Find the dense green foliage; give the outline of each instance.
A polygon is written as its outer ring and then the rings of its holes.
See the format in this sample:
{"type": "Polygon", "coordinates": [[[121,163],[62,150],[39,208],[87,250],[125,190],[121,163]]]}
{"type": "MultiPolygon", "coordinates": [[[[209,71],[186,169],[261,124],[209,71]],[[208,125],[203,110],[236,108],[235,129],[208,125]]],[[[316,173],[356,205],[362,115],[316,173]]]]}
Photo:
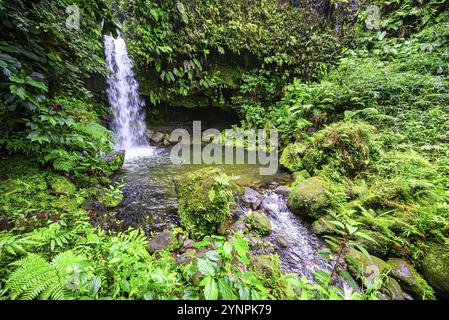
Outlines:
{"type": "Polygon", "coordinates": [[[221,0],[199,1],[150,1],[138,0],[121,5],[125,11],[125,26],[130,52],[136,63],[144,94],[148,95],[152,103],[166,103],[172,106],[190,107],[195,106],[238,106],[249,100],[260,103],[264,103],[280,96],[283,83],[294,77],[309,79],[318,79],[327,67],[327,63],[335,60],[339,53],[340,44],[331,33],[319,32],[323,29],[330,30],[327,21],[319,16],[314,9],[313,1],[306,1],[301,8],[273,0],[251,1],[229,0],[224,4],[221,0]]]}
{"type": "Polygon", "coordinates": [[[111,137],[108,131],[98,124],[98,114],[102,113],[101,102],[85,88],[84,81],[94,74],[106,74],[102,51],[100,22],[104,21],[104,33],[113,25],[111,13],[103,0],[81,1],[49,1],[41,0],[30,6],[23,1],[1,1],[0,6],[1,25],[2,31],[0,42],[0,66],[2,70],[0,77],[2,101],[0,105],[0,148],[10,153],[22,153],[42,164],[51,164],[54,169],[61,171],[98,171],[93,157],[100,153],[109,151],[111,137]],[[70,16],[66,12],[66,7],[75,4],[79,6],[81,16],[79,30],[66,27],[66,21],[70,16]]]}

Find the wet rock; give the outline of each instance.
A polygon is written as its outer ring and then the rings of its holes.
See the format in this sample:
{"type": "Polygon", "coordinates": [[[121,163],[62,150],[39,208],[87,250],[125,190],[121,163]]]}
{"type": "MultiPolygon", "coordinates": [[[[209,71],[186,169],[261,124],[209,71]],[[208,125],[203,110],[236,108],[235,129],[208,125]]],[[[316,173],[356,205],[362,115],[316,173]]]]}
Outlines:
{"type": "Polygon", "coordinates": [[[182,254],[177,256],[176,258],[176,262],[179,264],[187,264],[191,262],[195,259],[196,250],[192,248],[190,248],[187,250],[182,254]]]}
{"type": "Polygon", "coordinates": [[[336,229],[335,225],[329,222],[331,218],[329,217],[322,217],[312,223],[312,230],[315,234],[320,235],[330,234],[334,233],[336,229]]]}
{"type": "Polygon", "coordinates": [[[245,230],[245,226],[246,227],[244,222],[240,220],[236,222],[231,226],[231,230],[234,232],[242,232],[242,234],[245,230]]]}
{"type": "MultiPolygon", "coordinates": [[[[368,286],[368,282],[375,281],[380,278],[380,276],[392,268],[383,260],[377,257],[373,256],[368,257],[360,251],[350,248],[347,253],[346,260],[349,272],[356,278],[363,279],[364,285],[368,286]]],[[[388,282],[383,284],[388,293],[389,298],[393,300],[405,300],[407,295],[402,290],[398,282],[391,277],[388,282]]]]}
{"type": "Polygon", "coordinates": [[[175,181],[176,190],[178,201],[178,212],[182,225],[191,231],[202,232],[205,234],[214,234],[217,232],[225,232],[228,228],[227,224],[231,216],[231,212],[230,207],[234,199],[229,185],[223,182],[230,180],[221,168],[204,168],[182,177],[175,181]]]}
{"type": "Polygon", "coordinates": [[[266,240],[259,238],[259,237],[252,234],[248,234],[244,237],[248,240],[250,248],[255,252],[260,253],[268,254],[273,253],[275,252],[275,248],[273,244],[270,242],[266,240]]]}
{"type": "Polygon", "coordinates": [[[288,243],[287,239],[286,239],[282,236],[280,235],[276,237],[276,241],[278,245],[282,248],[284,248],[288,247],[289,243],[288,243]]]}
{"type": "Polygon", "coordinates": [[[145,136],[147,139],[147,140],[151,141],[151,138],[154,133],[154,131],[150,129],[147,129],[145,132],[145,136]]]}
{"type": "Polygon", "coordinates": [[[435,298],[433,289],[429,286],[427,282],[422,278],[412,265],[405,261],[401,259],[391,259],[386,262],[391,268],[390,276],[394,277],[399,283],[403,289],[405,291],[410,294],[413,298],[422,300],[425,299],[433,299],[435,298]]]}
{"type": "Polygon", "coordinates": [[[301,155],[301,153],[305,148],[304,144],[296,143],[295,144],[291,144],[286,147],[283,151],[280,158],[280,165],[284,168],[291,172],[294,172],[302,170],[304,166],[302,162],[301,155]]]}
{"type": "Polygon", "coordinates": [[[447,246],[442,245],[435,243],[429,243],[428,248],[425,253],[423,258],[422,265],[422,271],[425,278],[437,293],[442,297],[449,300],[449,251],[447,246]]]}
{"type": "Polygon", "coordinates": [[[329,204],[329,200],[326,193],[326,187],[324,179],[318,176],[308,179],[293,188],[288,199],[288,204],[292,211],[296,214],[316,219],[325,214],[325,209],[329,204]]]}
{"type": "Polygon", "coordinates": [[[272,226],[270,221],[266,216],[261,213],[257,211],[251,211],[246,215],[245,220],[245,221],[249,226],[250,230],[255,232],[261,236],[265,236],[271,233],[272,229],[272,226]]]}
{"type": "Polygon", "coordinates": [[[259,193],[251,188],[245,187],[244,192],[244,194],[241,200],[253,210],[257,210],[263,200],[264,197],[259,193]]]}
{"type": "Polygon", "coordinates": [[[195,244],[195,241],[190,239],[186,239],[185,241],[184,239],[183,245],[183,249],[186,249],[193,248],[195,244]]]}
{"type": "Polygon", "coordinates": [[[276,193],[281,195],[285,197],[286,197],[290,194],[291,190],[285,186],[280,186],[275,189],[275,191],[276,193]]]}
{"type": "MultiPolygon", "coordinates": [[[[376,231],[368,230],[361,230],[361,232],[367,235],[376,241],[374,242],[366,239],[362,237],[357,237],[357,242],[361,245],[371,254],[381,257],[391,257],[390,252],[390,247],[395,245],[386,237],[381,233],[376,231]]],[[[394,252],[400,252],[399,249],[401,248],[395,248],[394,252]]]]}
{"type": "Polygon", "coordinates": [[[153,253],[157,251],[165,249],[171,246],[175,239],[174,238],[172,234],[168,232],[163,232],[159,234],[149,242],[148,248],[150,253],[153,253]]]}
{"type": "Polygon", "coordinates": [[[169,146],[171,144],[169,140],[165,139],[164,138],[163,145],[165,146],[169,146]]]}
{"type": "Polygon", "coordinates": [[[153,134],[150,137],[150,141],[156,144],[159,144],[163,142],[164,138],[164,134],[160,132],[157,132],[153,134]]]}
{"type": "Polygon", "coordinates": [[[282,274],[280,267],[280,259],[278,255],[274,254],[265,254],[261,255],[253,255],[249,257],[251,264],[251,268],[257,273],[267,277],[273,277],[278,276],[282,274]]]}

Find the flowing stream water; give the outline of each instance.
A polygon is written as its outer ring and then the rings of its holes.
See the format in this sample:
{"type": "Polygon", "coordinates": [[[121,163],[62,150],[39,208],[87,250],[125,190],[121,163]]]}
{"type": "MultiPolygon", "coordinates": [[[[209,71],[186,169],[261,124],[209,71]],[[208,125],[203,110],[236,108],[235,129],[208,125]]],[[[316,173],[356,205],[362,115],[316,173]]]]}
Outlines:
{"type": "MultiPolygon", "coordinates": [[[[206,166],[202,164],[198,165],[175,165],[170,160],[170,148],[151,148],[145,138],[144,103],[139,94],[139,87],[132,70],[132,62],[128,56],[125,41],[120,35],[116,39],[107,35],[104,39],[106,60],[110,73],[107,80],[108,84],[107,92],[112,113],[112,129],[117,137],[115,149],[127,151],[123,169],[117,174],[116,179],[125,181],[124,200],[118,208],[118,217],[131,226],[140,226],[149,231],[154,230],[158,231],[173,225],[179,224],[177,213],[177,202],[174,184],[174,179],[184,174],[206,166]]],[[[273,232],[268,238],[275,246],[282,259],[282,266],[285,271],[308,276],[316,269],[328,269],[326,261],[317,254],[322,245],[321,240],[311,232],[309,225],[291,212],[287,207],[285,197],[273,191],[276,186],[291,178],[287,173],[281,173],[271,176],[259,176],[260,164],[235,165],[221,165],[226,173],[240,186],[259,186],[264,199],[260,208],[269,218],[273,227],[273,232]],[[281,247],[276,244],[276,238],[280,236],[288,241],[288,247],[281,247]]],[[[239,214],[245,214],[249,209],[241,205],[239,214]]]]}

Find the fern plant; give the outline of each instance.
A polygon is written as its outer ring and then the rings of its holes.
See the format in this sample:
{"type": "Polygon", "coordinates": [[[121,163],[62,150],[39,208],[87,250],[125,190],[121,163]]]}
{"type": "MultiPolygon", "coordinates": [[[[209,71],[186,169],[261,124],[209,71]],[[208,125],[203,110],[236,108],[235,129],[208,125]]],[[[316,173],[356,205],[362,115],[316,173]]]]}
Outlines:
{"type": "Polygon", "coordinates": [[[74,291],[80,287],[80,285],[86,283],[88,279],[88,261],[83,257],[77,256],[71,251],[67,251],[58,255],[50,263],[42,257],[36,254],[29,254],[25,257],[11,264],[17,268],[10,276],[5,285],[5,294],[8,294],[10,299],[32,300],[36,299],[49,300],[66,300],[74,298],[74,291]]]}

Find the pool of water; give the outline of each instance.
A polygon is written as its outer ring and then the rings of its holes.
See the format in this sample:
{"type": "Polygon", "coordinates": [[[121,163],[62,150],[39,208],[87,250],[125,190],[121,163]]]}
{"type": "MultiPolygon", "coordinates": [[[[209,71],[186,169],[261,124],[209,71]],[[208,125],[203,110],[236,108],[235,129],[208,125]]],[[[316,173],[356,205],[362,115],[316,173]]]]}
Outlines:
{"type": "MultiPolygon", "coordinates": [[[[310,276],[316,268],[327,269],[326,260],[318,256],[318,251],[322,246],[322,242],[311,230],[309,224],[295,215],[288,209],[285,197],[273,191],[276,186],[282,184],[288,184],[291,180],[290,175],[284,172],[279,172],[274,175],[266,176],[260,175],[261,164],[220,165],[192,164],[173,164],[170,157],[171,148],[163,148],[148,147],[144,148],[128,151],[123,169],[115,176],[116,180],[126,182],[123,188],[124,200],[118,208],[118,217],[131,227],[143,227],[148,231],[160,231],[173,225],[179,225],[179,219],[177,213],[177,199],[175,190],[174,179],[183,175],[205,167],[221,167],[232,179],[236,184],[243,187],[248,186],[258,189],[264,198],[260,210],[266,214],[272,223],[273,231],[268,239],[275,244],[275,250],[281,257],[284,271],[310,276]],[[279,235],[289,242],[287,247],[283,248],[276,244],[276,239],[279,235]]],[[[241,215],[250,209],[241,204],[241,215]]]]}

